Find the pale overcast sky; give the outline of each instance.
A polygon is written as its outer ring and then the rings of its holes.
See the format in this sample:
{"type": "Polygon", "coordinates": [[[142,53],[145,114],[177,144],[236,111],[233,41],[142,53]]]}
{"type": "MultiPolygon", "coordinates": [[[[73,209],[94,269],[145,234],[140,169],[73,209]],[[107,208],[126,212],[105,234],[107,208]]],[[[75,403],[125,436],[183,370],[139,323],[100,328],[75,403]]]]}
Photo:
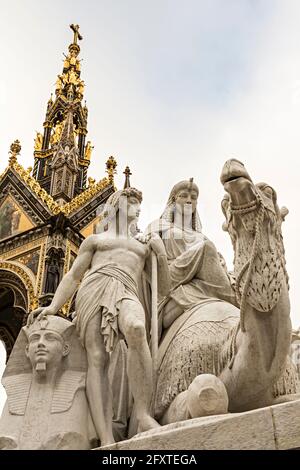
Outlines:
{"type": "Polygon", "coordinates": [[[95,147],[89,174],[99,179],[104,176],[106,158],[113,154],[118,162],[117,186],[122,187],[124,166],[129,165],[133,173],[131,183],[143,191],[144,199],[140,224],[141,228],[159,215],[167,199],[171,187],[179,180],[193,176],[200,189],[199,209],[205,234],[213,240],[231,267],[232,251],[229,237],[221,229],[223,218],[220,207],[223,191],[218,177],[226,158],[235,157],[244,162],[253,179],[270,183],[278,193],[279,204],[288,206],[290,212],[283,227],[288,271],[290,276],[293,327],[299,327],[300,321],[297,304],[300,296],[297,284],[300,259],[298,240],[300,229],[299,205],[300,182],[300,2],[296,0],[92,0],[79,1],[59,0],[0,0],[0,54],[2,66],[0,76],[0,173],[7,166],[9,144],[18,137],[22,144],[22,153],[19,160],[24,167],[32,166],[34,130],[41,131],[47,102],[62,67],[63,55],[72,39],[69,23],[79,23],[84,38],[81,42],[82,76],[86,84],[86,97],[89,110],[89,136],[95,147]]]}

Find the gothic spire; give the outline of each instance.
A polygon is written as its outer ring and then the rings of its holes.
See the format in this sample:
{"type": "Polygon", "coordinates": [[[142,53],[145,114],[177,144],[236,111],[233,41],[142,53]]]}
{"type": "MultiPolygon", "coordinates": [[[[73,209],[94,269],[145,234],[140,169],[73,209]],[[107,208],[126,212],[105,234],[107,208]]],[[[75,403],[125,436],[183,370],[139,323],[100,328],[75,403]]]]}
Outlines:
{"type": "Polygon", "coordinates": [[[79,25],[72,24],[70,27],[74,33],[73,43],[70,44],[68,50],[69,50],[69,54],[65,56],[63,68],[63,73],[57,77],[56,86],[56,96],[64,96],[69,101],[82,100],[84,92],[84,81],[80,79],[81,71],[81,66],[80,61],[78,57],[80,51],[80,47],[76,40],[82,40],[82,37],[79,33],[79,25]]]}
{"type": "Polygon", "coordinates": [[[60,145],[61,143],[64,147],[68,145],[71,150],[76,145],[75,140],[75,135],[73,117],[73,111],[71,106],[67,112],[67,116],[64,122],[64,124],[59,142],[60,145]]]}
{"type": "Polygon", "coordinates": [[[72,41],[68,48],[68,53],[64,57],[62,73],[57,76],[55,91],[55,95],[48,100],[44,125],[44,133],[38,132],[35,139],[34,152],[35,161],[34,164],[33,176],[37,179],[41,186],[49,192],[53,189],[53,178],[54,160],[57,160],[58,149],[66,146],[70,149],[74,147],[77,161],[76,167],[77,174],[75,179],[74,194],[72,193],[71,198],[82,192],[86,187],[88,166],[90,165],[90,159],[93,146],[90,140],[86,143],[88,110],[84,101],[84,90],[85,84],[81,77],[81,62],[79,58],[80,48],[79,43],[82,39],[82,35],[79,32],[79,25],[71,23],[70,27],[72,31],[73,35],[72,41]]]}

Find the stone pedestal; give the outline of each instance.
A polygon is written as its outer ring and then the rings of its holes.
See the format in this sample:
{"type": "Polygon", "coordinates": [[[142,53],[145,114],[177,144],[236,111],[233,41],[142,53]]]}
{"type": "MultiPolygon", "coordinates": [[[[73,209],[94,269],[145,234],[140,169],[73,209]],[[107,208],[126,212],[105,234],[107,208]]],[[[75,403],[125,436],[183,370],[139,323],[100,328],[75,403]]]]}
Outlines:
{"type": "Polygon", "coordinates": [[[285,403],[242,413],[231,414],[198,418],[160,427],[160,431],[154,430],[142,433],[129,440],[119,442],[113,445],[100,448],[97,450],[280,450],[300,448],[300,400],[285,403]]]}

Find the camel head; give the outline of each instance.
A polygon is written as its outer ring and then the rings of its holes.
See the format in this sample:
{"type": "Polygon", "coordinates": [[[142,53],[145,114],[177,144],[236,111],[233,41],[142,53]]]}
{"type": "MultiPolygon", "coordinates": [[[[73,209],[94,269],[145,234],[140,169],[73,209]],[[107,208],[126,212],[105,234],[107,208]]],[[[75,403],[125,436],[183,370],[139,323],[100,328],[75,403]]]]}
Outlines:
{"type": "Polygon", "coordinates": [[[264,183],[254,184],[243,164],[234,158],[226,162],[221,173],[221,182],[226,192],[222,202],[222,208],[226,221],[223,225],[223,229],[227,231],[231,238],[234,250],[234,271],[237,282],[237,297],[241,298],[247,279],[247,302],[260,312],[268,312],[277,304],[282,288],[282,283],[287,281],[285,266],[284,250],[281,231],[281,224],[288,212],[286,208],[278,209],[276,193],[272,187],[264,183]]]}

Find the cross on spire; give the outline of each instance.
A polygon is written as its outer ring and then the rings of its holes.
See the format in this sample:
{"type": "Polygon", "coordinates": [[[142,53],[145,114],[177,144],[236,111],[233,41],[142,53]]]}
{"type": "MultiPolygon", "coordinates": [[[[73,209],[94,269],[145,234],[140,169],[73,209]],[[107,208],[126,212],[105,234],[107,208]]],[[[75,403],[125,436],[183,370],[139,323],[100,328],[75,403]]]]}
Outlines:
{"type": "Polygon", "coordinates": [[[125,189],[130,187],[130,177],[132,174],[129,167],[127,166],[126,165],[125,171],[122,173],[125,175],[125,179],[124,188],[125,189]]]}
{"type": "Polygon", "coordinates": [[[74,33],[73,45],[74,44],[78,45],[77,44],[77,40],[81,40],[83,39],[80,33],[79,32],[79,25],[77,24],[78,25],[71,24],[70,27],[74,33]]]}

